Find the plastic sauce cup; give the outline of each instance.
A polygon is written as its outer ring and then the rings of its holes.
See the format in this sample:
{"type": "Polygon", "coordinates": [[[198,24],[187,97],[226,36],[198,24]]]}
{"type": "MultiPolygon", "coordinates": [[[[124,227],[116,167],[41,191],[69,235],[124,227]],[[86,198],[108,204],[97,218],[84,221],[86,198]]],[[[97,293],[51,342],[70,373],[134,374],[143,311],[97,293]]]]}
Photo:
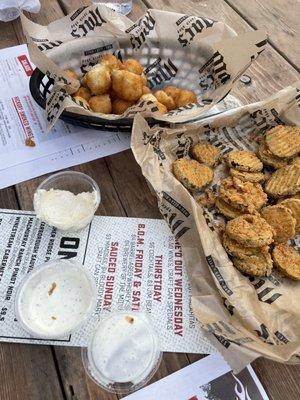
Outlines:
{"type": "Polygon", "coordinates": [[[15,301],[15,311],[19,324],[32,336],[40,338],[49,338],[53,339],[67,336],[76,330],[85,322],[95,309],[96,301],[96,286],[93,278],[87,270],[81,264],[71,261],[56,259],[38,266],[22,280],[17,291],[15,301]]]}
{"type": "Polygon", "coordinates": [[[146,384],[151,378],[157,370],[160,364],[162,355],[157,334],[151,324],[149,317],[144,312],[111,312],[97,326],[89,341],[88,346],[82,350],[82,358],[85,369],[87,373],[96,383],[107,391],[119,394],[125,394],[137,390],[146,384]]]}

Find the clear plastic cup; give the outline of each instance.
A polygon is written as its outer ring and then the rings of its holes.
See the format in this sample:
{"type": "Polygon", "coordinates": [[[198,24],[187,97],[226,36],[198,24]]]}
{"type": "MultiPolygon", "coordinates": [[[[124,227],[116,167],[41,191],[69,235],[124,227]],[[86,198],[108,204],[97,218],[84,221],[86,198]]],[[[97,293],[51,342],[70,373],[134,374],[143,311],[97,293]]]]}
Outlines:
{"type": "Polygon", "coordinates": [[[50,225],[53,226],[62,231],[75,232],[85,228],[92,220],[101,200],[100,190],[96,182],[90,177],[84,173],[72,171],[64,171],[52,175],[43,181],[38,187],[35,192],[33,201],[34,209],[40,219],[50,225]],[[62,202],[55,210],[54,203],[52,200],[52,211],[46,210],[45,209],[43,202],[45,191],[51,192],[51,191],[57,191],[57,190],[70,192],[75,195],[92,194],[92,204],[86,211],[86,213],[80,214],[76,212],[76,203],[74,207],[68,207],[68,202],[62,202]],[[57,211],[59,208],[60,212],[57,211]]]}
{"type": "Polygon", "coordinates": [[[160,348],[158,336],[152,325],[148,316],[142,312],[111,312],[100,321],[94,332],[91,336],[87,348],[82,348],[82,358],[85,369],[90,378],[104,389],[110,392],[118,394],[127,394],[139,389],[147,383],[157,370],[160,364],[162,355],[160,348]]]}
{"type": "Polygon", "coordinates": [[[57,259],[38,266],[23,279],[18,287],[15,299],[15,313],[19,323],[32,337],[56,339],[67,336],[81,327],[91,315],[96,306],[96,287],[94,279],[87,269],[77,262],[67,260],[57,259]]]}

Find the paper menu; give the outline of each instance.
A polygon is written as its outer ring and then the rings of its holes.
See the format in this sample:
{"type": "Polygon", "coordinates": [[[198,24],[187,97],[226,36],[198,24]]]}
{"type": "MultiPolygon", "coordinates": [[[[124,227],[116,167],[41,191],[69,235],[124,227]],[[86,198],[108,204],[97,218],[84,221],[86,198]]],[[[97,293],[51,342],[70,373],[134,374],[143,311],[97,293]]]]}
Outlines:
{"type": "Polygon", "coordinates": [[[197,322],[191,312],[189,286],[180,248],[163,220],[109,217],[95,217],[87,228],[76,234],[64,234],[42,223],[30,212],[10,210],[0,210],[0,341],[77,346],[85,346],[89,336],[102,314],[111,310],[143,310],[149,313],[155,327],[160,335],[161,347],[163,351],[202,353],[211,353],[215,351],[202,334],[197,322]],[[57,340],[43,340],[31,337],[19,326],[14,314],[14,299],[17,287],[24,276],[39,264],[58,257],[74,259],[86,266],[94,276],[98,289],[97,307],[94,314],[82,328],[70,336],[57,340]]]}
{"type": "Polygon", "coordinates": [[[45,173],[64,168],[128,149],[130,145],[129,134],[105,132],[83,128],[65,123],[59,119],[49,134],[46,133],[46,120],[44,110],[37,105],[31,96],[29,89],[29,80],[34,68],[33,64],[30,62],[26,44],[0,50],[0,78],[2,83],[0,95],[0,189],[21,181],[35,177],[45,173]],[[24,144],[26,138],[32,138],[37,145],[34,147],[29,147],[24,144]]]}
{"type": "Polygon", "coordinates": [[[269,399],[261,384],[251,366],[249,366],[236,375],[231,370],[229,366],[220,355],[215,354],[204,358],[152,384],[130,395],[122,398],[126,400],[215,400],[267,400],[269,399]]]}

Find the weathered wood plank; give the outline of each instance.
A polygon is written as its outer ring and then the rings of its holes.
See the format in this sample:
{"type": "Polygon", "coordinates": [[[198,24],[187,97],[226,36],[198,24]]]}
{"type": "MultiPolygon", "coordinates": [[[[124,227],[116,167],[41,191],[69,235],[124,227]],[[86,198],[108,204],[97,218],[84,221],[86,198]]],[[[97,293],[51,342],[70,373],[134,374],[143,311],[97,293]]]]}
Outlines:
{"type": "Polygon", "coordinates": [[[39,400],[52,399],[59,400],[64,398],[60,386],[56,371],[54,365],[50,346],[41,346],[33,345],[1,343],[0,348],[0,374],[1,378],[0,391],[0,400],[23,400],[27,399],[34,400],[39,400]]]}
{"type": "MultiPolygon", "coordinates": [[[[245,104],[261,100],[265,98],[284,87],[289,85],[299,79],[299,75],[295,69],[280,55],[268,44],[265,51],[259,57],[245,73],[250,76],[252,80],[251,84],[246,85],[238,81],[231,93],[245,104]]],[[[183,2],[176,0],[169,0],[166,2],[163,0],[150,0],[146,2],[153,8],[171,11],[176,11],[182,13],[204,16],[225,22],[230,26],[238,33],[242,33],[252,29],[247,22],[240,17],[230,6],[223,1],[217,0],[211,0],[203,5],[203,2],[196,2],[192,0],[186,0],[183,2]]]]}
{"type": "Polygon", "coordinates": [[[300,8],[300,1],[288,0],[283,1],[279,0],[249,0],[245,1],[241,0],[226,0],[227,3],[233,8],[246,20],[254,27],[258,29],[265,29],[269,36],[269,40],[275,48],[281,52],[289,61],[299,68],[300,62],[300,53],[297,47],[297,43],[299,46],[300,34],[300,26],[299,22],[300,8]]]}

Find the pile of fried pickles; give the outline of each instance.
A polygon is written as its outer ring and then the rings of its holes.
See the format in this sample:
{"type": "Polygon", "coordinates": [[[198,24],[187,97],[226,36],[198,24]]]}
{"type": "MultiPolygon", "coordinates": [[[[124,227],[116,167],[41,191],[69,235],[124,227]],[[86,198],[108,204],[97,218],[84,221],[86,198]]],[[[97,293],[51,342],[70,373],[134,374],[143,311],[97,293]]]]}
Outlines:
{"type": "MultiPolygon", "coordinates": [[[[300,234],[300,127],[279,125],[266,132],[259,145],[258,153],[244,150],[233,150],[224,159],[227,165],[229,176],[221,180],[217,195],[209,205],[214,205],[219,213],[223,215],[228,220],[221,234],[223,247],[231,258],[234,266],[243,273],[255,277],[269,276],[274,266],[286,276],[295,280],[300,280],[300,254],[293,245],[295,236],[300,234]]],[[[182,158],[175,161],[172,166],[174,175],[187,189],[193,193],[201,191],[212,182],[214,174],[213,168],[220,160],[220,152],[218,148],[208,143],[200,142],[191,148],[191,158],[182,158]]]]}
{"type": "Polygon", "coordinates": [[[154,93],[149,89],[143,66],[136,59],[128,59],[122,62],[111,54],[105,54],[99,60],[84,76],[80,77],[73,70],[69,69],[64,70],[65,75],[73,79],[79,80],[81,85],[77,91],[72,95],[77,104],[82,105],[97,113],[121,115],[130,107],[142,100],[153,102],[156,106],[159,113],[163,114],[167,112],[197,101],[195,93],[189,90],[181,89],[175,86],[168,86],[154,93]]]}

